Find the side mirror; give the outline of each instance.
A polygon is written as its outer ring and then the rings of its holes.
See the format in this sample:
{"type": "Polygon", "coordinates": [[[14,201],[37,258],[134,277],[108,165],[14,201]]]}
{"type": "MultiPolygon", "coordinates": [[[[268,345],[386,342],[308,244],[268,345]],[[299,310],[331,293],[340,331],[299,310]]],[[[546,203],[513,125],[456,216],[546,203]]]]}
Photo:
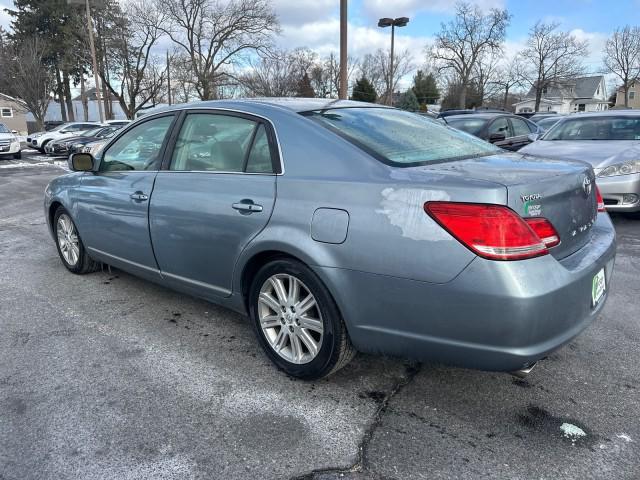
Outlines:
{"type": "Polygon", "coordinates": [[[11,133],[15,135],[18,135],[19,132],[16,130],[12,130],[11,133]]]}
{"type": "Polygon", "coordinates": [[[92,155],[88,153],[74,153],[70,155],[68,162],[70,169],[74,171],[92,171],[95,163],[94,159],[92,155]]]}
{"type": "Polygon", "coordinates": [[[535,142],[540,136],[540,134],[536,133],[531,133],[528,135],[528,139],[532,142],[535,142]]]}
{"type": "Polygon", "coordinates": [[[504,141],[506,139],[506,135],[504,133],[500,132],[501,133],[491,133],[489,136],[489,142],[491,143],[495,143],[500,141],[504,141]]]}

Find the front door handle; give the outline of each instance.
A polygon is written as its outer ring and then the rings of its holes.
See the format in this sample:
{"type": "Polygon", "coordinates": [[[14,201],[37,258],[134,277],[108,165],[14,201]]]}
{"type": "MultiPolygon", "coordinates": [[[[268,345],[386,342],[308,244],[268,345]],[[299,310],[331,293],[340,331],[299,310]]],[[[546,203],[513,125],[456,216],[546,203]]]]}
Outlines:
{"type": "Polygon", "coordinates": [[[140,191],[138,191],[136,192],[131,194],[130,197],[133,200],[138,202],[147,201],[149,197],[147,195],[140,191]]]}
{"type": "Polygon", "coordinates": [[[232,208],[237,210],[243,213],[263,212],[263,206],[254,203],[250,200],[242,200],[241,202],[233,203],[232,208]]]}

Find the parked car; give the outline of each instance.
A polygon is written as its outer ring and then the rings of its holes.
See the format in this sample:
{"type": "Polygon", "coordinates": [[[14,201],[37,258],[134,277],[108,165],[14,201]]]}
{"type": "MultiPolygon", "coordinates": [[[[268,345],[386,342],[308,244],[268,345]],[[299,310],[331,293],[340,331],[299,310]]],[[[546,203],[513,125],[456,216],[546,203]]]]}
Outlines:
{"type": "Polygon", "coordinates": [[[607,112],[586,113],[564,117],[548,130],[538,141],[522,150],[526,154],[552,158],[581,160],[589,163],[593,166],[607,210],[615,211],[634,212],[640,211],[640,112],[633,110],[612,110],[607,112]]]}
{"type": "Polygon", "coordinates": [[[110,126],[101,126],[88,130],[77,136],[69,137],[64,137],[60,139],[49,142],[45,149],[47,154],[57,156],[65,156],[82,150],[86,144],[109,137],[109,135],[123,127],[121,126],[112,125],[110,126]]]}
{"type": "Polygon", "coordinates": [[[105,124],[115,126],[120,126],[120,127],[128,125],[131,121],[132,120],[121,119],[117,119],[115,120],[108,120],[104,122],[105,124]]]}
{"type": "Polygon", "coordinates": [[[530,117],[529,116],[529,120],[537,124],[541,121],[546,119],[553,118],[559,118],[565,114],[559,114],[555,112],[546,112],[544,113],[536,113],[530,117]]]}
{"type": "Polygon", "coordinates": [[[523,372],[581,332],[601,312],[608,293],[615,253],[615,231],[601,204],[591,167],[582,162],[542,160],[507,152],[466,134],[415,114],[368,103],[319,99],[265,99],[214,101],[175,106],[146,115],[117,133],[96,157],[78,152],[68,159],[73,172],[53,179],[45,189],[45,216],[64,266],[73,273],[95,272],[101,261],[161,284],[248,314],[259,342],[269,358],[289,375],[312,380],[327,375],[346,365],[357,350],[444,362],[473,368],[523,372]]]}
{"type": "Polygon", "coordinates": [[[5,158],[8,156],[11,156],[15,159],[21,159],[21,146],[20,141],[16,134],[11,130],[4,124],[0,122],[0,159],[5,158]]]}
{"type": "Polygon", "coordinates": [[[461,115],[483,113],[505,113],[504,110],[489,108],[480,108],[478,109],[452,109],[439,112],[437,118],[444,118],[456,115],[461,115]]]}
{"type": "Polygon", "coordinates": [[[94,122],[72,122],[60,125],[48,131],[34,133],[28,136],[27,139],[28,144],[32,147],[39,150],[41,153],[45,153],[45,148],[50,141],[69,137],[76,136],[87,130],[104,125],[94,122]]]}
{"type": "Polygon", "coordinates": [[[502,148],[509,150],[516,151],[535,140],[537,135],[543,133],[542,129],[532,122],[518,116],[511,114],[481,113],[447,117],[443,120],[450,126],[471,134],[502,148]]]}

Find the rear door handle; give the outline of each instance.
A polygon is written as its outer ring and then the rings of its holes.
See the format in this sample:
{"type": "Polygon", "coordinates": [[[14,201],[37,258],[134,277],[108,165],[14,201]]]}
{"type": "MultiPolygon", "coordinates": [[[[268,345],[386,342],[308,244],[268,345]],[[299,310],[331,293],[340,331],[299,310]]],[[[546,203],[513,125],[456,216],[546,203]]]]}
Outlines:
{"type": "Polygon", "coordinates": [[[256,204],[251,201],[243,200],[243,201],[232,204],[232,208],[237,210],[241,212],[241,213],[245,212],[249,213],[256,212],[263,212],[263,206],[256,204]]]}
{"type": "Polygon", "coordinates": [[[140,202],[149,200],[148,199],[148,195],[147,195],[140,191],[138,191],[136,192],[131,194],[130,197],[132,200],[140,202]]]}

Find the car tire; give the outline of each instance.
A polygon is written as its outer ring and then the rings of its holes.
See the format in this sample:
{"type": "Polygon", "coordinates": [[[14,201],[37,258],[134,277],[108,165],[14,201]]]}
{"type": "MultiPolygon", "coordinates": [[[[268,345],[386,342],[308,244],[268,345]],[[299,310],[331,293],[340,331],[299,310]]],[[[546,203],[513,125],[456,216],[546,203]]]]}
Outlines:
{"type": "Polygon", "coordinates": [[[333,297],[317,275],[309,268],[300,262],[285,257],[267,263],[254,276],[249,292],[248,304],[250,317],[258,340],[266,354],[275,365],[290,376],[306,380],[314,380],[330,375],[348,364],[357,353],[350,341],[346,327],[333,297]]]}
{"type": "Polygon", "coordinates": [[[18,160],[22,158],[21,152],[19,152],[13,155],[14,160],[15,159],[19,159],[18,160]]]}
{"type": "Polygon", "coordinates": [[[75,225],[70,215],[63,206],[59,206],[55,213],[53,220],[53,226],[54,236],[58,253],[63,264],[70,272],[77,274],[84,274],[94,272],[100,269],[101,264],[92,259],[88,254],[82,241],[75,225]]]}

